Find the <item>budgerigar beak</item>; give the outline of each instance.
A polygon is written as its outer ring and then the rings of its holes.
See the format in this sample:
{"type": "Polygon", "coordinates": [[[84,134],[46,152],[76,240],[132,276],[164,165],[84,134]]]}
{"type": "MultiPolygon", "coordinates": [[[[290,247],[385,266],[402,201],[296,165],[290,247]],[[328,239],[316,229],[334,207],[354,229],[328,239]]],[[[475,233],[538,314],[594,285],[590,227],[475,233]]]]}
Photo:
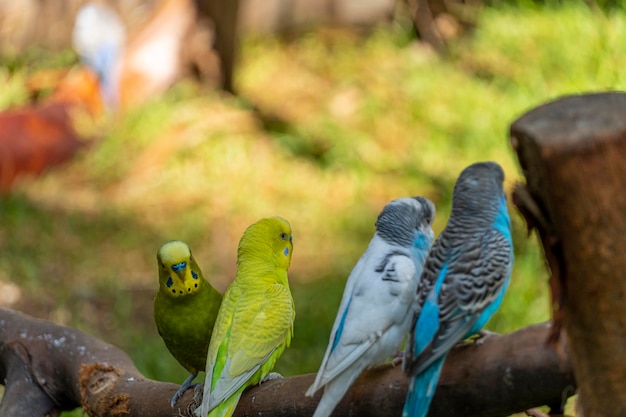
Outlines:
{"type": "Polygon", "coordinates": [[[172,265],[172,269],[183,282],[185,281],[185,277],[187,274],[187,262],[182,261],[184,262],[177,263],[179,264],[172,265]]]}

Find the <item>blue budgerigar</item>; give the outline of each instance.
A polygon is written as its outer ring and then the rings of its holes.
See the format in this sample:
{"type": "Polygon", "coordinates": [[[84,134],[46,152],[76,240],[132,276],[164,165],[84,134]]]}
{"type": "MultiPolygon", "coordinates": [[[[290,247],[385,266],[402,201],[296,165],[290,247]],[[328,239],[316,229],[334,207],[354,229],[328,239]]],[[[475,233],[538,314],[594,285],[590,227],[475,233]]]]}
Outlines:
{"type": "Polygon", "coordinates": [[[408,332],[414,316],[414,299],[423,264],[433,241],[432,223],[435,215],[435,207],[430,200],[420,197],[395,199],[387,204],[379,215],[375,225],[376,231],[367,249],[352,271],[348,279],[330,337],[330,341],[315,381],[306,393],[311,397],[319,388],[324,387],[324,392],[313,417],[328,417],[350,386],[365,368],[384,362],[399,351],[408,332]]]}
{"type": "Polygon", "coordinates": [[[452,347],[458,342],[480,331],[499,307],[508,284],[513,264],[513,247],[510,222],[503,185],[504,175],[502,168],[494,162],[474,163],[462,171],[454,187],[451,216],[445,229],[435,242],[425,264],[423,274],[417,290],[417,307],[419,311],[414,320],[404,359],[404,369],[411,379],[402,417],[423,417],[427,415],[445,358],[452,347]]]}

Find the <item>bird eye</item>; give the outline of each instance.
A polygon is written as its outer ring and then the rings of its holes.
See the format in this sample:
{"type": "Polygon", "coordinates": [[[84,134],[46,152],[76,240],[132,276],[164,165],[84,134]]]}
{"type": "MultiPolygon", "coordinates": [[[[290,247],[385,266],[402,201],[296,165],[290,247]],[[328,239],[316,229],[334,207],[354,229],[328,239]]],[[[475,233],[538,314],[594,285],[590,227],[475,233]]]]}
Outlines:
{"type": "Polygon", "coordinates": [[[286,232],[285,234],[284,232],[280,234],[280,238],[283,240],[286,240],[287,238],[286,232]]]}

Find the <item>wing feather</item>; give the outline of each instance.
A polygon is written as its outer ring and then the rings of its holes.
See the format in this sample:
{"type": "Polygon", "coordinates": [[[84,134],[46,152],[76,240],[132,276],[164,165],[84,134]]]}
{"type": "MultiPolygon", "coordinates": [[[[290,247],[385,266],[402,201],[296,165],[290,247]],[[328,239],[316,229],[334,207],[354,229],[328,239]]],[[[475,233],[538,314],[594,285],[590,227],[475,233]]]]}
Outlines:
{"type": "Polygon", "coordinates": [[[250,380],[263,364],[275,351],[280,346],[290,341],[293,329],[292,320],[294,314],[293,303],[288,289],[279,284],[247,289],[245,299],[239,297],[239,290],[233,287],[234,294],[230,294],[234,304],[224,312],[231,318],[227,321],[217,319],[223,325],[217,329],[221,342],[218,348],[209,350],[212,359],[207,378],[211,375],[211,388],[208,412],[216,407],[242,387],[246,382],[250,380]]]}
{"type": "Polygon", "coordinates": [[[348,279],[340,307],[332,330],[328,347],[314,383],[307,392],[309,396],[363,357],[390,328],[406,321],[408,316],[417,286],[416,267],[407,250],[393,247],[381,248],[377,245],[370,245],[353,270],[348,279]]]}
{"type": "MultiPolygon", "coordinates": [[[[439,309],[439,327],[433,339],[415,359],[417,368],[415,372],[420,373],[436,360],[447,353],[457,342],[471,335],[471,330],[485,308],[493,302],[499,295],[504,285],[509,273],[510,244],[503,235],[494,229],[490,229],[484,233],[472,238],[464,240],[463,244],[454,250],[454,256],[449,256],[450,261],[446,263],[447,269],[437,301],[439,309]]],[[[435,287],[431,285],[430,290],[434,291],[435,287]]]]}

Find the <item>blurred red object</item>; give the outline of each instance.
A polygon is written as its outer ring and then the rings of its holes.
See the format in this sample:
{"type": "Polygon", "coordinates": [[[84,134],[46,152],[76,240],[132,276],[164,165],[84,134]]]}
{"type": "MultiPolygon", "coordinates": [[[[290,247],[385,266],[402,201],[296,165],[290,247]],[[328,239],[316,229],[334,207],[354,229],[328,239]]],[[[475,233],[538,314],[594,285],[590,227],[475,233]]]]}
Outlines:
{"type": "Polygon", "coordinates": [[[80,149],[88,145],[89,141],[80,137],[75,127],[74,116],[77,111],[93,116],[99,115],[103,109],[97,77],[91,71],[84,69],[77,69],[69,72],[61,81],[53,94],[41,102],[10,110],[0,113],[0,194],[8,194],[17,178],[24,175],[39,175],[47,168],[67,161],[80,149]]]}
{"type": "Polygon", "coordinates": [[[105,108],[121,111],[140,104],[161,94],[183,75],[182,51],[184,46],[191,41],[190,34],[195,30],[196,14],[193,0],[161,0],[155,8],[151,16],[136,32],[127,38],[123,24],[114,10],[102,3],[88,3],[78,13],[73,35],[75,47],[86,67],[80,69],[74,69],[58,79],[48,71],[33,75],[29,86],[35,90],[41,89],[40,84],[50,84],[50,78],[54,78],[55,92],[48,98],[34,104],[0,113],[0,194],[9,193],[18,178],[25,175],[38,175],[49,167],[66,162],[80,149],[91,142],[81,137],[75,126],[75,114],[83,112],[95,118],[102,114],[105,108]]]}

